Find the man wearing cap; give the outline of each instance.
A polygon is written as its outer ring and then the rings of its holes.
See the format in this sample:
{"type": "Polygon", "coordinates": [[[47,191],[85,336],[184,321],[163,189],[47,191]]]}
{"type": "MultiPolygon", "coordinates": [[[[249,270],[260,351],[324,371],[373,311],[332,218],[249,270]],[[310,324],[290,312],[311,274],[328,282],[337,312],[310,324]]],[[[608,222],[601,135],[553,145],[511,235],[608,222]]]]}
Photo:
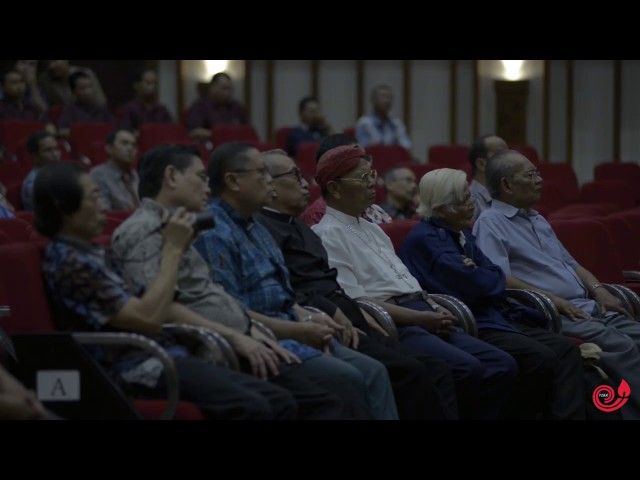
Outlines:
{"type": "MultiPolygon", "coordinates": [[[[339,146],[356,144],[357,142],[353,137],[340,133],[328,136],[321,140],[316,151],[316,164],[325,152],[339,146]]],[[[301,214],[299,218],[306,224],[310,226],[314,225],[320,221],[326,212],[326,202],[321,195],[305,209],[301,214]]],[[[376,224],[389,223],[393,221],[392,217],[381,207],[375,204],[371,204],[361,213],[361,217],[376,224]]]]}
{"type": "Polygon", "coordinates": [[[312,228],[320,237],[328,254],[329,264],[338,270],[338,283],[351,298],[371,300],[387,310],[398,327],[399,338],[404,344],[447,361],[454,375],[461,418],[496,419],[508,398],[517,377],[517,365],[510,355],[465,333],[455,326],[456,319],[451,313],[437,306],[395,254],[391,241],[379,226],[360,219],[358,214],[374,201],[376,172],[372,168],[365,151],[359,144],[334,148],[320,157],[316,178],[327,204],[327,212],[321,221],[312,228]]]}

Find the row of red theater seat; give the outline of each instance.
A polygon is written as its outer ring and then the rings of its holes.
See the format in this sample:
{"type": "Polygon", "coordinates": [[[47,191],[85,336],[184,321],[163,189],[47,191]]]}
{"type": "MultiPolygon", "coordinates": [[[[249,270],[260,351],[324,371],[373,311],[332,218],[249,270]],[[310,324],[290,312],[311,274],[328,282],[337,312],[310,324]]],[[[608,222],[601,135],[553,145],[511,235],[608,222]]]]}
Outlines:
{"type": "MultiPolygon", "coordinates": [[[[599,214],[568,218],[557,218],[548,220],[559,239],[575,259],[602,282],[623,285],[640,295],[640,224],[640,207],[628,210],[612,212],[605,215],[599,214]]],[[[381,228],[389,235],[397,253],[405,237],[416,224],[418,220],[397,220],[389,224],[381,224],[381,228]]]]}

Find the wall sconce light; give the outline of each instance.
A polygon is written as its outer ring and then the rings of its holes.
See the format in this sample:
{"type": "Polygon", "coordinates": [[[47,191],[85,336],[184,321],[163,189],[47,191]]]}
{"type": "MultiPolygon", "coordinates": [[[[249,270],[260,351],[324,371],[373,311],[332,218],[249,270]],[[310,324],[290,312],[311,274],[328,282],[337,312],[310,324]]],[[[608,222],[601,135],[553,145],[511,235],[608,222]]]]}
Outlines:
{"type": "Polygon", "coordinates": [[[522,60],[501,60],[504,68],[504,75],[507,80],[514,81],[522,79],[522,68],[524,61],[522,60]]]}
{"type": "Polygon", "coordinates": [[[207,81],[211,79],[211,77],[217,73],[222,72],[226,70],[228,65],[228,60],[204,60],[205,71],[207,77],[207,81]]]}

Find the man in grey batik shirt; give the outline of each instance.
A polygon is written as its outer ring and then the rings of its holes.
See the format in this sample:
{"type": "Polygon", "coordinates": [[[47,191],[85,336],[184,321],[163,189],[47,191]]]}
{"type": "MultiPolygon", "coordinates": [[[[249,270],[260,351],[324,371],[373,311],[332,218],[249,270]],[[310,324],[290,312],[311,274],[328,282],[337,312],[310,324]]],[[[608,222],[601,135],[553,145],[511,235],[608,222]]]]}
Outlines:
{"type": "Polygon", "coordinates": [[[139,180],[137,172],[132,168],[136,155],[137,150],[136,139],[132,131],[125,129],[119,129],[108,134],[106,138],[106,149],[109,156],[108,161],[93,168],[90,174],[98,186],[105,206],[108,210],[128,210],[136,208],[140,203],[137,192],[139,180]]]}

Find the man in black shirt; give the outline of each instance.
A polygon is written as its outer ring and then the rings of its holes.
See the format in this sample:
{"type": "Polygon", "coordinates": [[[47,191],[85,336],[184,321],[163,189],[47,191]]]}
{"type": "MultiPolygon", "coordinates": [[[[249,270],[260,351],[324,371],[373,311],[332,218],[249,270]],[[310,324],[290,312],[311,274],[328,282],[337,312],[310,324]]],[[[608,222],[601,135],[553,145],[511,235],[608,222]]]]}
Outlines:
{"type": "Polygon", "coordinates": [[[356,301],[345,294],[337,282],[337,272],[329,266],[326,252],[319,237],[297,217],[306,208],[309,196],[308,185],[293,160],[282,150],[273,150],[264,153],[265,163],[271,174],[276,195],[269,207],[264,207],[256,217],[271,233],[282,250],[298,304],[320,308],[335,319],[337,310],[341,311],[348,335],[343,340],[363,353],[380,361],[387,367],[396,398],[396,402],[401,419],[453,419],[458,417],[453,379],[445,362],[407,347],[388,337],[378,325],[360,309],[356,301]]]}

